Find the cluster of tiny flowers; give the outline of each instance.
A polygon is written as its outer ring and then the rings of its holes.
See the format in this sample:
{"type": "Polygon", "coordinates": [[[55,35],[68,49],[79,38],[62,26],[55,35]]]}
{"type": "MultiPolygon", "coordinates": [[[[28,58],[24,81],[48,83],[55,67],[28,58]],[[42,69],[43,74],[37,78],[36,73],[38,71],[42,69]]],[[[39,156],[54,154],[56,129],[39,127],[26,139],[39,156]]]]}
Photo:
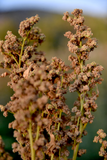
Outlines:
{"type": "Polygon", "coordinates": [[[43,52],[41,51],[38,52],[37,49],[38,45],[44,41],[45,36],[42,34],[40,29],[33,25],[38,22],[39,18],[40,17],[36,16],[28,19],[20,23],[19,33],[22,38],[18,38],[11,33],[13,32],[8,31],[4,41],[0,41],[0,50],[4,57],[4,61],[0,63],[0,66],[5,69],[6,68],[9,72],[2,73],[1,77],[9,76],[11,80],[8,84],[13,90],[14,92],[13,96],[11,97],[11,101],[6,104],[6,106],[1,106],[1,110],[4,112],[4,116],[7,116],[8,111],[13,114],[15,118],[15,120],[9,124],[9,128],[14,128],[14,135],[18,143],[13,143],[12,148],[13,146],[13,152],[19,152],[22,159],[31,159],[31,154],[33,158],[36,151],[36,159],[43,159],[43,150],[40,148],[45,148],[44,146],[46,142],[43,132],[44,128],[48,125],[48,121],[43,115],[44,110],[46,109],[45,106],[48,100],[47,94],[50,83],[46,81],[47,75],[47,71],[46,66],[49,63],[47,62],[43,52]],[[36,42],[34,41],[36,38],[36,42]]]}
{"type": "Polygon", "coordinates": [[[28,19],[20,23],[19,32],[21,38],[18,38],[9,31],[8,31],[4,41],[0,41],[0,50],[4,57],[4,61],[0,63],[1,67],[10,71],[1,74],[1,78],[9,75],[11,81],[7,84],[13,89],[14,93],[12,97],[11,96],[11,101],[4,106],[0,106],[1,110],[4,116],[8,116],[8,111],[14,115],[15,120],[9,124],[9,128],[14,128],[14,137],[16,137],[17,142],[13,143],[13,152],[18,152],[21,156],[22,159],[30,160],[31,159],[44,159],[44,157],[47,159],[54,159],[60,156],[62,159],[69,156],[69,152],[66,146],[71,145],[72,140],[68,133],[69,129],[67,131],[66,126],[69,126],[69,121],[71,120],[71,116],[70,111],[68,107],[65,102],[65,98],[64,96],[67,92],[67,88],[69,84],[67,72],[70,68],[60,59],[54,57],[51,62],[48,62],[45,57],[44,52],[38,51],[37,47],[44,41],[45,36],[41,32],[41,31],[38,27],[34,27],[34,24],[39,20],[39,16],[35,16],[28,19]]]}
{"type": "Polygon", "coordinates": [[[4,116],[8,116],[8,112],[13,113],[15,120],[9,124],[9,128],[14,128],[14,137],[16,137],[17,142],[13,143],[13,152],[18,152],[23,160],[40,160],[45,159],[50,160],[54,160],[58,159],[62,160],[66,159],[69,155],[68,146],[71,146],[73,151],[73,156],[72,160],[76,160],[76,157],[86,153],[86,149],[79,149],[79,145],[82,141],[83,135],[87,135],[87,132],[85,130],[87,124],[93,122],[93,116],[91,112],[97,110],[97,105],[95,102],[98,96],[99,92],[96,85],[102,83],[101,72],[104,68],[94,62],[86,65],[86,60],[89,59],[89,54],[97,45],[96,39],[91,38],[92,34],[91,29],[84,25],[84,17],[82,17],[82,10],[77,9],[72,12],[73,16],[74,17],[70,17],[68,11],[64,15],[63,20],[67,20],[70,24],[76,31],[75,35],[69,31],[65,33],[65,36],[70,39],[68,42],[68,48],[71,53],[67,59],[71,62],[68,66],[60,59],[54,56],[51,61],[48,62],[43,51],[38,51],[38,46],[45,40],[45,36],[38,27],[35,27],[35,25],[39,20],[38,15],[25,20],[20,23],[19,30],[20,38],[18,38],[9,31],[8,31],[4,41],[0,41],[0,51],[4,56],[3,62],[0,62],[0,67],[8,70],[8,72],[1,74],[1,78],[9,75],[10,79],[8,85],[13,89],[14,93],[9,102],[4,106],[0,106],[1,110],[4,116]],[[74,106],[71,111],[66,102],[65,95],[68,91],[72,92],[77,91],[78,95],[77,101],[74,102],[74,106]]]}
{"type": "Polygon", "coordinates": [[[73,16],[71,17],[68,12],[64,13],[63,20],[67,21],[72,27],[73,25],[75,30],[75,34],[74,34],[69,31],[64,34],[69,40],[67,45],[69,50],[71,53],[71,55],[69,55],[68,59],[71,63],[71,67],[72,71],[70,75],[70,80],[74,82],[69,85],[69,91],[71,92],[75,92],[75,90],[78,94],[77,102],[76,100],[72,109],[74,116],[72,119],[73,128],[71,124],[71,131],[70,133],[75,136],[71,138],[74,140],[73,147],[72,149],[74,150],[73,160],[75,159],[76,155],[80,155],[84,154],[87,150],[80,150],[77,153],[79,144],[83,141],[81,139],[84,134],[85,129],[87,124],[93,122],[93,118],[94,118],[91,112],[92,111],[96,111],[98,105],[94,102],[97,98],[99,93],[97,88],[97,84],[99,84],[102,82],[101,73],[102,69],[103,71],[103,67],[93,62],[89,64],[85,64],[87,59],[88,61],[90,52],[96,47],[97,47],[97,42],[95,38],[91,38],[92,34],[91,29],[85,25],[84,24],[84,18],[82,15],[83,10],[76,9],[72,12],[73,16]],[[95,90],[96,87],[96,92],[95,90]]]}
{"type": "Polygon", "coordinates": [[[98,136],[95,136],[93,142],[98,143],[98,141],[101,145],[99,153],[99,156],[104,157],[104,160],[107,160],[107,150],[106,152],[107,146],[107,141],[106,140],[102,140],[107,136],[106,133],[102,130],[104,129],[99,129],[97,132],[98,136]]]}

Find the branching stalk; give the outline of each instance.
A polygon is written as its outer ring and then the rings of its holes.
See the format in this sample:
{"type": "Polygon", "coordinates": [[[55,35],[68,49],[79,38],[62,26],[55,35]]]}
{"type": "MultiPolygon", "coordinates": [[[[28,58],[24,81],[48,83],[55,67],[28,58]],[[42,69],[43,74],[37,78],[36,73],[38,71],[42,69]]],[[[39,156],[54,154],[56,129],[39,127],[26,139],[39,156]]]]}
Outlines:
{"type": "MultiPolygon", "coordinates": [[[[78,118],[78,123],[77,123],[77,126],[79,126],[79,132],[80,132],[80,135],[79,138],[81,138],[82,135],[82,133],[84,129],[84,125],[82,123],[80,117],[78,118]],[[79,126],[79,124],[81,125],[79,126]]],[[[73,160],[76,160],[77,157],[77,154],[79,149],[79,143],[76,145],[76,140],[74,141],[74,146],[75,148],[74,147],[73,160]],[[75,145],[76,145],[76,146],[75,145]]],[[[81,106],[80,106],[81,115],[83,115],[83,104],[84,104],[84,97],[85,95],[81,94],[79,96],[80,97],[80,104],[81,106]]],[[[82,68],[83,68],[83,60],[80,60],[80,58],[79,58],[79,62],[80,62],[80,69],[81,69],[81,74],[83,72],[83,69],[82,68]]],[[[80,48],[82,46],[82,42],[80,42],[80,48]]]]}
{"type": "Polygon", "coordinates": [[[21,52],[19,58],[19,69],[21,65],[21,60],[24,48],[25,42],[27,38],[26,36],[23,40],[22,47],[21,48],[21,52]]]}
{"type": "Polygon", "coordinates": [[[12,57],[18,66],[18,62],[14,56],[15,55],[10,54],[12,53],[6,53],[5,51],[5,54],[12,57]]]}

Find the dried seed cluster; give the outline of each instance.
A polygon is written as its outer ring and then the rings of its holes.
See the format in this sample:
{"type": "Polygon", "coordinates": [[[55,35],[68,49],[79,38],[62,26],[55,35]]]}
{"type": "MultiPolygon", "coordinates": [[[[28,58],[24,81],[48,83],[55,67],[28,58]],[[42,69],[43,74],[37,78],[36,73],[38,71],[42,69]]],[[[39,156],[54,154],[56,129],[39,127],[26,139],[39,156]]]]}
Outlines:
{"type": "Polygon", "coordinates": [[[107,151],[106,153],[107,145],[107,141],[106,140],[102,140],[107,136],[106,133],[102,130],[104,129],[99,129],[97,132],[98,136],[95,136],[93,142],[98,143],[98,141],[101,145],[99,153],[99,157],[100,156],[104,157],[104,160],[107,160],[107,151]]]}
{"type": "Polygon", "coordinates": [[[93,34],[92,33],[90,28],[85,25],[84,24],[84,18],[82,15],[83,10],[76,9],[72,12],[73,16],[71,17],[68,12],[64,13],[63,20],[67,21],[72,27],[73,25],[75,30],[75,34],[74,34],[69,31],[65,33],[65,35],[69,40],[67,45],[69,50],[71,53],[71,55],[69,55],[68,59],[71,63],[72,73],[71,71],[70,78],[73,83],[70,83],[69,87],[69,91],[71,92],[75,92],[75,90],[78,94],[78,97],[76,102],[74,103],[74,107],[72,108],[72,112],[76,114],[72,117],[72,121],[73,127],[71,125],[71,132],[75,135],[72,139],[74,140],[73,147],[74,151],[73,160],[76,159],[77,154],[80,155],[84,154],[86,151],[81,149],[78,153],[78,147],[80,142],[81,144],[82,140],[83,139],[81,139],[84,134],[84,129],[85,129],[88,122],[91,123],[93,122],[93,118],[92,111],[96,111],[97,107],[97,105],[95,102],[99,94],[98,87],[97,89],[97,84],[99,84],[102,82],[101,73],[102,69],[103,71],[103,67],[93,62],[89,64],[86,64],[86,60],[90,59],[89,58],[90,52],[94,50],[95,47],[97,47],[97,42],[95,38],[91,38],[93,34]],[[95,90],[96,87],[96,92],[95,90]]]}
{"type": "Polygon", "coordinates": [[[71,53],[67,59],[71,62],[70,66],[66,65],[62,60],[55,57],[52,58],[51,62],[48,62],[43,51],[38,51],[38,46],[44,41],[45,37],[39,28],[34,26],[39,20],[38,15],[25,20],[20,23],[19,29],[19,33],[22,38],[18,38],[9,31],[8,31],[4,41],[0,41],[0,51],[4,56],[4,61],[0,63],[0,67],[8,70],[10,72],[6,72],[0,75],[3,77],[9,75],[11,81],[7,84],[13,89],[14,93],[12,97],[11,96],[11,101],[6,104],[6,106],[0,106],[1,110],[6,117],[9,111],[14,115],[15,120],[9,124],[9,128],[14,128],[14,137],[16,137],[17,142],[13,143],[13,152],[18,152],[23,160],[40,160],[45,159],[50,160],[54,160],[58,159],[62,160],[66,159],[69,155],[68,146],[71,146],[74,151],[73,156],[73,160],[76,160],[76,156],[80,156],[87,151],[83,149],[78,150],[79,145],[82,141],[82,136],[88,134],[85,130],[87,123],[93,123],[93,116],[91,112],[97,110],[97,105],[95,102],[98,96],[97,84],[102,83],[101,72],[104,68],[94,62],[86,65],[86,60],[89,59],[89,54],[97,45],[96,39],[91,38],[92,34],[91,29],[84,24],[84,18],[82,15],[82,10],[77,9],[72,12],[73,16],[74,17],[70,17],[67,11],[64,15],[63,20],[67,20],[70,24],[76,31],[75,35],[69,31],[65,33],[65,37],[69,38],[68,44],[68,48],[71,53]],[[65,95],[68,91],[72,92],[77,91],[78,95],[78,99],[74,104],[74,106],[70,112],[70,109],[66,103],[65,95]]]}

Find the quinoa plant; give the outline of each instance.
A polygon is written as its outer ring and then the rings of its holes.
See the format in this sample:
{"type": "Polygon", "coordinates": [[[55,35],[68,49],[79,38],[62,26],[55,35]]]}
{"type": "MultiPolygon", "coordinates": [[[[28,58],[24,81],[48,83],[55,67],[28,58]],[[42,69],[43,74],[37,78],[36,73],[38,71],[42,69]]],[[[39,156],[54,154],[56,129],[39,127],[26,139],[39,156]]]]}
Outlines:
{"type": "MultiPolygon", "coordinates": [[[[64,34],[69,40],[67,45],[70,52],[68,59],[70,61],[70,65],[65,65],[65,62],[56,57],[52,57],[51,61],[47,61],[44,52],[38,50],[38,46],[45,40],[45,36],[35,24],[39,21],[38,15],[25,20],[20,23],[19,31],[20,38],[18,38],[10,31],[8,31],[4,41],[0,41],[0,52],[4,55],[4,60],[0,64],[0,68],[8,69],[0,77],[4,77],[9,75],[11,81],[7,84],[13,89],[14,93],[11,98],[11,99],[5,106],[1,105],[0,107],[4,116],[7,116],[9,112],[14,115],[14,121],[9,124],[9,128],[14,128],[14,137],[16,137],[17,142],[12,144],[13,152],[18,152],[23,160],[66,160],[70,160],[69,155],[68,146],[70,146],[73,151],[72,160],[76,160],[77,156],[81,156],[87,151],[84,149],[79,149],[79,144],[82,143],[82,137],[87,134],[85,129],[88,123],[92,123],[94,118],[92,114],[97,109],[97,105],[95,102],[99,94],[97,84],[101,84],[102,81],[101,74],[103,67],[93,62],[87,65],[86,62],[89,58],[90,52],[94,50],[97,46],[97,40],[92,37],[92,33],[90,28],[84,24],[84,18],[82,15],[82,10],[76,9],[72,12],[72,16],[70,16],[68,12],[64,13],[63,20],[69,22],[71,26],[74,26],[75,34],[74,34],[69,31],[64,34]],[[66,103],[65,94],[69,92],[77,92],[78,96],[71,110],[66,103]]],[[[100,140],[103,146],[103,152],[107,142],[105,142],[100,140]]],[[[100,134],[98,139],[105,137],[100,134]]],[[[100,155],[106,156],[104,155],[101,150],[100,155]]],[[[2,155],[2,151],[0,149],[0,155],[2,155]]],[[[13,158],[9,156],[8,160],[13,158]]],[[[3,160],[6,160],[4,156],[3,160]]]]}

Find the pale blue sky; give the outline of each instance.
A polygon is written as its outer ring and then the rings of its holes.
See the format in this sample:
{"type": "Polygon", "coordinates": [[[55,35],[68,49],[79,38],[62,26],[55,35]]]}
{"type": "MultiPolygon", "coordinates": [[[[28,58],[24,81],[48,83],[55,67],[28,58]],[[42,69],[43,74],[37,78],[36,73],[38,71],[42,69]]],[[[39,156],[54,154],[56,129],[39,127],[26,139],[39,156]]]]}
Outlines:
{"type": "Polygon", "coordinates": [[[49,11],[62,13],[66,11],[70,11],[69,12],[76,8],[79,8],[84,10],[84,13],[89,14],[95,16],[107,16],[107,0],[0,0],[0,10],[12,10],[24,8],[37,9],[41,9],[49,11]]]}

